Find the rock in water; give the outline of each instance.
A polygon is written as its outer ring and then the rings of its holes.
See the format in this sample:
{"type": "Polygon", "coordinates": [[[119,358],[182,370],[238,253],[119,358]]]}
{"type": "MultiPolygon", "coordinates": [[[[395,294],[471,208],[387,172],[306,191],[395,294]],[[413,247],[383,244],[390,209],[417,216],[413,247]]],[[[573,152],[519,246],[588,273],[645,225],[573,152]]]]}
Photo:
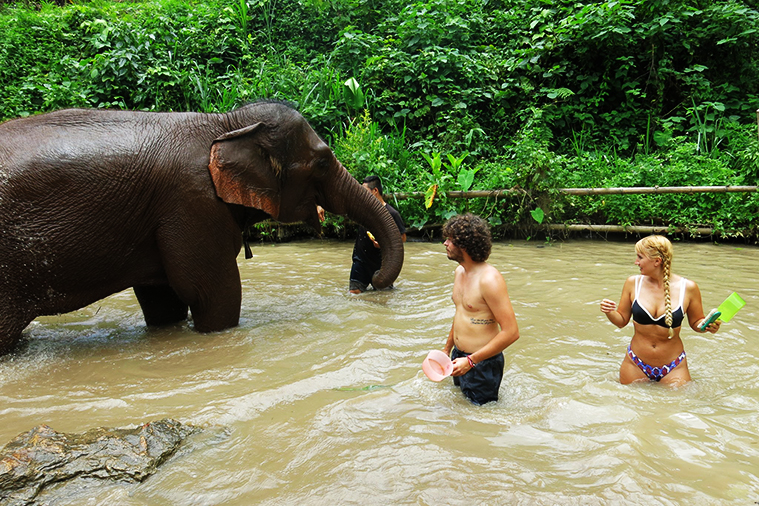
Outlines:
{"type": "Polygon", "coordinates": [[[45,425],[41,425],[21,434],[5,446],[0,453],[0,504],[5,505],[35,504],[35,500],[48,486],[78,478],[93,478],[126,482],[141,482],[156,471],[157,467],[174,454],[186,438],[201,430],[196,427],[185,425],[170,419],[147,423],[134,429],[118,429],[96,428],[81,434],[62,434],[45,425]]]}

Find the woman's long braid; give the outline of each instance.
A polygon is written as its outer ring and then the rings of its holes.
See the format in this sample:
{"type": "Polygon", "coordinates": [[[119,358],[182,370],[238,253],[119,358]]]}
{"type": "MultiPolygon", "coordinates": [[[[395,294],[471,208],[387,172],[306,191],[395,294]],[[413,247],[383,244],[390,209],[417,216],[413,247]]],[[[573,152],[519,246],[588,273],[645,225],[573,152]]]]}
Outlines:
{"type": "MultiPolygon", "coordinates": [[[[653,260],[657,258],[661,260],[662,273],[665,302],[665,322],[668,329],[668,338],[671,339],[674,335],[671,297],[670,288],[671,266],[673,255],[672,244],[666,237],[658,235],[651,235],[639,240],[636,244],[636,252],[641,255],[653,260]]],[[[681,291],[685,288],[681,286],[681,291]]]]}
{"type": "Polygon", "coordinates": [[[673,322],[670,288],[670,263],[671,261],[665,253],[661,255],[662,260],[664,292],[665,298],[665,322],[668,328],[668,337],[670,340],[673,336],[673,330],[672,326],[673,322]]]}

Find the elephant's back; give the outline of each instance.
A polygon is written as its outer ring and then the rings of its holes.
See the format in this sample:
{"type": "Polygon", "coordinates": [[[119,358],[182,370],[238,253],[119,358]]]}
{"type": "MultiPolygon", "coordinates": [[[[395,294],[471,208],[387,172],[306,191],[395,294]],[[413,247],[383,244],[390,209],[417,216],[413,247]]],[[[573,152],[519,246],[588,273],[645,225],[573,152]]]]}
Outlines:
{"type": "MultiPolygon", "coordinates": [[[[215,133],[192,134],[193,126],[198,124],[205,115],[193,113],[158,113],[80,109],[68,109],[10,121],[0,124],[0,199],[4,193],[7,198],[0,200],[0,205],[6,205],[11,196],[34,200],[47,194],[65,188],[102,187],[102,191],[122,191],[124,186],[139,185],[141,178],[152,172],[155,180],[178,177],[177,170],[206,171],[212,139],[215,133]],[[164,174],[155,179],[156,170],[164,174]]],[[[205,131],[202,126],[193,130],[205,131]]]]}
{"type": "Polygon", "coordinates": [[[73,284],[74,273],[86,272],[93,284],[84,299],[107,295],[128,285],[123,279],[137,279],[146,283],[166,281],[160,265],[155,237],[168,197],[179,191],[184,179],[206,178],[208,185],[195,184],[202,198],[215,198],[200,148],[193,163],[178,159],[179,149],[191,150],[186,142],[162,142],[172,131],[172,122],[193,120],[193,115],[87,110],[65,110],[0,124],[0,257],[27,272],[13,274],[14,283],[25,287],[47,285],[51,293],[60,293],[66,285],[73,284]]]}
{"type": "Polygon", "coordinates": [[[137,155],[151,149],[171,134],[173,127],[193,120],[193,113],[152,113],[133,111],[118,111],[87,109],[69,109],[13,120],[0,124],[0,159],[6,167],[22,169],[31,161],[57,161],[64,160],[96,161],[102,157],[137,155]]]}

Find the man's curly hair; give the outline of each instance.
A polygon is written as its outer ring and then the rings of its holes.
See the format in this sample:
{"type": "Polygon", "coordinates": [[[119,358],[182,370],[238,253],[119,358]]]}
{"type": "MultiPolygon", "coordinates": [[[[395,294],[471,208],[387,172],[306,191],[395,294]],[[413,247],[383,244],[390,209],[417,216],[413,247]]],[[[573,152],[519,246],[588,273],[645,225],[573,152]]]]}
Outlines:
{"type": "Polygon", "coordinates": [[[442,233],[444,238],[448,238],[452,241],[454,245],[466,251],[472,259],[477,262],[484,262],[488,259],[491,252],[492,243],[490,229],[486,221],[479,217],[470,213],[458,215],[451,218],[443,225],[442,233]]]}

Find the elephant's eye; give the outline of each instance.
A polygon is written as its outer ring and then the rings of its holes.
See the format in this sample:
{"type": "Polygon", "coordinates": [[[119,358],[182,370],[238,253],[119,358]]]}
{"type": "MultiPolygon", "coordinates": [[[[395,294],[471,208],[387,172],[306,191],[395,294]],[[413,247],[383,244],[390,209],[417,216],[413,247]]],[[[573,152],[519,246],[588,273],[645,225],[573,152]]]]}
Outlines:
{"type": "Polygon", "coordinates": [[[321,177],[327,174],[330,164],[328,160],[324,158],[319,158],[313,163],[312,167],[313,175],[317,177],[321,177]]]}

